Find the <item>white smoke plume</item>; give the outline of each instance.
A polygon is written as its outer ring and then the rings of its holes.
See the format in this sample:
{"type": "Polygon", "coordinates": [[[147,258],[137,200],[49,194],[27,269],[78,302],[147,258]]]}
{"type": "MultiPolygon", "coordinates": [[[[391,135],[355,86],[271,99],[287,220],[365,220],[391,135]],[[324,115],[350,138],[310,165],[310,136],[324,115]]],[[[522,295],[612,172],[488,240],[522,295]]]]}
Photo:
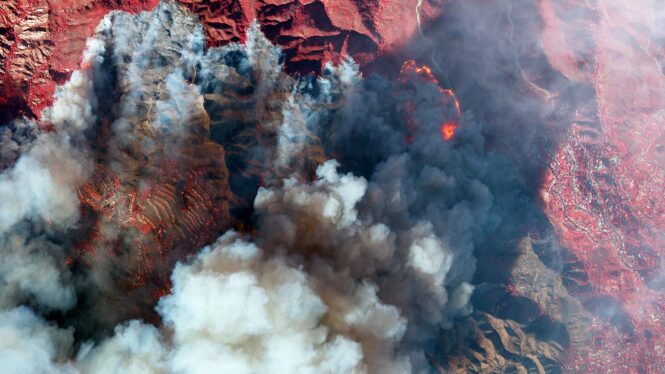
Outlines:
{"type": "Polygon", "coordinates": [[[378,224],[368,227],[358,220],[355,206],[365,193],[366,183],[362,178],[336,173],[336,162],[330,161],[319,168],[315,184],[302,184],[293,179],[287,180],[282,188],[260,190],[255,204],[262,220],[257,241],[264,250],[232,233],[225,234],[213,246],[205,248],[190,264],[177,266],[173,272],[173,292],[161,300],[157,308],[171,337],[172,346],[155,336],[154,328],[133,322],[116,330],[116,335],[85,355],[84,366],[103,368],[118,362],[120,369],[138,365],[188,373],[224,371],[243,373],[270,372],[336,373],[345,372],[402,373],[425,370],[425,356],[402,346],[401,341],[407,329],[407,320],[400,311],[417,303],[430,305],[430,312],[440,315],[447,298],[443,281],[452,261],[427,226],[411,229],[410,246],[403,248],[410,260],[403,270],[395,264],[396,238],[385,225],[378,224]],[[380,299],[381,288],[374,282],[382,271],[392,280],[383,282],[406,295],[402,305],[390,305],[380,299]],[[151,352],[144,354],[128,336],[144,339],[151,352]],[[128,362],[119,360],[117,350],[134,352],[128,362]],[[145,362],[142,357],[165,357],[163,363],[145,362]],[[430,288],[417,292],[408,282],[416,282],[430,288]],[[399,282],[408,288],[399,291],[399,282]]]}
{"type": "Polygon", "coordinates": [[[56,131],[40,134],[23,154],[16,161],[12,168],[4,171],[0,176],[0,197],[5,204],[0,215],[0,233],[6,232],[14,225],[24,219],[39,219],[66,228],[78,219],[78,202],[74,187],[88,176],[91,166],[85,155],[86,149],[79,144],[85,130],[94,125],[95,117],[93,112],[96,102],[93,91],[94,71],[104,50],[103,44],[98,39],[89,39],[82,63],[88,69],[74,72],[69,81],[56,92],[53,106],[46,111],[44,118],[52,124],[56,131]]]}
{"type": "Polygon", "coordinates": [[[3,237],[0,246],[2,252],[0,266],[0,308],[9,308],[28,299],[32,299],[43,308],[65,310],[70,308],[75,304],[76,298],[74,289],[71,283],[71,275],[62,264],[64,260],[62,247],[49,241],[43,237],[37,237],[27,238],[19,233],[12,233],[3,237]]]}
{"type": "Polygon", "coordinates": [[[72,331],[60,329],[42,320],[26,307],[21,307],[11,310],[0,310],[0,358],[5,372],[20,374],[48,373],[61,374],[77,372],[67,360],[73,341],[72,331]]]}
{"type": "MultiPolygon", "coordinates": [[[[167,328],[173,334],[168,344],[154,327],[133,321],[116,329],[116,335],[79,357],[85,372],[115,372],[134,369],[138,372],[208,373],[217,372],[249,373],[268,372],[329,373],[364,372],[368,370],[361,346],[350,332],[358,321],[369,317],[398,316],[397,311],[374,300],[375,306],[366,294],[351,295],[341,294],[327,301],[316,293],[316,285],[305,272],[288,264],[289,259],[278,257],[269,258],[255,245],[244,241],[233,233],[228,233],[212,246],[203,249],[190,265],[177,265],[173,275],[174,286],[172,294],[162,299],[158,307],[167,328]],[[345,310],[344,314],[334,315],[334,309],[345,310]],[[360,297],[365,304],[358,305],[354,299],[360,297]],[[359,308],[371,306],[368,310],[359,308]]],[[[388,336],[400,333],[400,328],[395,329],[395,321],[385,317],[373,323],[378,329],[365,332],[369,341],[376,341],[382,332],[388,336]]],[[[387,372],[405,372],[398,369],[400,362],[382,362],[387,372]]],[[[372,294],[372,287],[361,292],[372,294]]],[[[374,359],[393,359],[389,356],[374,359]]]]}
{"type": "Polygon", "coordinates": [[[88,147],[85,143],[84,132],[94,126],[96,101],[92,86],[104,46],[99,40],[92,38],[88,42],[83,58],[84,69],[73,73],[71,79],[56,92],[53,106],[44,112],[44,117],[53,127],[53,131],[40,133],[33,136],[27,136],[25,131],[35,133],[36,123],[23,123],[16,125],[19,143],[13,142],[12,152],[21,149],[23,153],[8,160],[9,167],[0,174],[0,200],[4,203],[0,215],[0,307],[10,308],[24,302],[31,301],[41,308],[65,310],[74,306],[76,298],[69,271],[64,267],[65,248],[48,238],[56,233],[65,231],[75,225],[79,215],[79,203],[75,188],[90,175],[92,166],[87,156],[88,147]]]}
{"type": "Polygon", "coordinates": [[[158,306],[166,325],[173,328],[176,347],[172,353],[172,366],[177,372],[211,372],[217,370],[242,373],[271,372],[321,372],[325,373],[348,372],[361,367],[362,353],[359,344],[344,336],[335,334],[324,321],[328,307],[318,296],[306,273],[288,265],[285,260],[264,258],[262,253],[255,245],[241,241],[229,234],[221,239],[213,248],[204,250],[191,265],[177,267],[173,274],[174,285],[173,294],[163,299],[158,306]]]}

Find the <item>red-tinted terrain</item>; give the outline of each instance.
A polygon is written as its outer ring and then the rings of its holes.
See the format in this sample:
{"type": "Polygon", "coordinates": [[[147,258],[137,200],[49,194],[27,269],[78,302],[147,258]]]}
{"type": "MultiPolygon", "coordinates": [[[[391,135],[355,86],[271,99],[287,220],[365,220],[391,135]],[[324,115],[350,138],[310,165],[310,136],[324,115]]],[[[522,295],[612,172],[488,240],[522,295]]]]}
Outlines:
{"type": "Polygon", "coordinates": [[[599,2],[593,7],[588,2],[543,0],[539,7],[546,25],[543,42],[550,63],[569,79],[592,86],[596,94],[596,108],[578,108],[575,121],[550,163],[542,188],[546,214],[557,230],[561,241],[573,254],[564,266],[564,283],[594,317],[590,330],[592,344],[571,355],[571,365],[578,372],[645,373],[662,372],[665,362],[665,286],[664,257],[665,227],[665,72],[664,13],[654,1],[652,7],[616,0],[599,2]]]}
{"type": "MultiPolygon", "coordinates": [[[[588,344],[573,346],[567,360],[569,371],[585,373],[658,373],[665,367],[665,259],[665,26],[665,12],[657,10],[656,1],[630,2],[625,1],[539,0],[538,7],[542,25],[541,45],[549,64],[569,81],[590,87],[595,94],[594,104],[577,107],[574,124],[562,124],[569,129],[548,162],[541,189],[544,211],[570,255],[565,258],[562,283],[592,317],[591,325],[583,327],[588,344]]],[[[363,68],[380,56],[396,52],[418,33],[418,11],[424,25],[445,10],[423,1],[420,8],[416,0],[397,1],[391,0],[263,0],[180,0],[203,22],[210,46],[243,40],[246,28],[256,19],[268,37],[284,49],[287,72],[320,71],[323,62],[351,55],[363,68]]],[[[39,117],[41,110],[50,104],[55,86],[64,82],[77,66],[86,40],[103,16],[114,9],[136,12],[153,8],[158,0],[69,0],[11,0],[0,3],[0,123],[21,115],[39,117]]],[[[128,211],[115,211],[124,224],[147,231],[171,219],[172,212],[161,202],[176,192],[157,184],[144,196],[133,196],[128,211]]],[[[187,177],[185,191],[193,202],[190,215],[165,238],[180,237],[180,231],[196,224],[205,225],[217,214],[207,205],[206,188],[199,186],[195,175],[187,177]]],[[[100,174],[103,183],[81,187],[81,200],[94,209],[115,198],[119,183],[100,174]]],[[[534,86],[532,91],[546,102],[558,96],[534,86]]],[[[442,136],[455,130],[442,124],[442,136]]],[[[485,317],[497,329],[504,324],[485,317]]]]}
{"type": "MultiPolygon", "coordinates": [[[[337,60],[342,56],[351,56],[363,66],[372,61],[379,55],[399,50],[418,30],[416,12],[417,0],[399,1],[323,0],[267,0],[263,1],[237,0],[180,0],[179,2],[196,14],[204,25],[209,44],[214,46],[243,41],[247,28],[254,19],[260,23],[265,34],[284,50],[287,72],[319,72],[326,61],[337,60]]],[[[112,10],[135,12],[153,9],[159,0],[114,0],[110,1],[92,0],[11,0],[0,3],[0,112],[5,119],[21,114],[39,118],[42,109],[49,105],[56,85],[63,83],[76,68],[87,37],[91,35],[101,19],[112,10]]],[[[424,3],[418,10],[422,23],[437,16],[441,10],[424,3]]]]}
{"type": "Polygon", "coordinates": [[[21,114],[32,116],[39,116],[42,109],[51,104],[55,86],[64,82],[78,65],[80,55],[84,48],[86,39],[91,35],[99,22],[110,10],[117,9],[134,12],[153,7],[157,4],[159,0],[100,1],[73,0],[69,1],[28,0],[26,1],[3,1],[0,5],[0,112],[3,120],[21,114]]]}

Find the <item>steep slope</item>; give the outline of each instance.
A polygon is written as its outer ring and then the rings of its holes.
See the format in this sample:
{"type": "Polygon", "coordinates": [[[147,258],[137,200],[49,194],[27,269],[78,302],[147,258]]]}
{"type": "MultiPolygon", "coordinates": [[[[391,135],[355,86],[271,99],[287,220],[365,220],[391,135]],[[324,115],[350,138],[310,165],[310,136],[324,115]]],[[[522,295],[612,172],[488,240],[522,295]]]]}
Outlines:
{"type": "MultiPolygon", "coordinates": [[[[368,2],[357,0],[293,1],[178,0],[204,23],[208,43],[214,47],[242,41],[251,22],[257,20],[271,41],[282,47],[286,59],[285,69],[292,73],[320,72],[324,62],[332,60],[338,61],[345,56],[351,56],[363,66],[371,62],[378,56],[396,51],[417,34],[418,22],[434,18],[442,11],[441,6],[415,0],[368,2]]],[[[37,0],[31,1],[11,0],[0,3],[0,112],[2,121],[14,118],[18,113],[39,118],[42,109],[51,104],[55,84],[62,84],[77,66],[87,38],[104,15],[113,10],[136,12],[152,9],[160,0],[115,0],[111,1],[93,0],[37,0]]]]}
{"type": "Polygon", "coordinates": [[[51,104],[53,92],[57,84],[62,84],[78,66],[81,53],[85,46],[85,40],[90,36],[101,19],[110,11],[115,9],[135,12],[153,7],[157,4],[159,0],[103,1],[80,0],[66,1],[38,0],[30,1],[13,1],[3,1],[0,5],[0,120],[6,121],[20,113],[30,116],[39,116],[42,109],[51,104]]]}

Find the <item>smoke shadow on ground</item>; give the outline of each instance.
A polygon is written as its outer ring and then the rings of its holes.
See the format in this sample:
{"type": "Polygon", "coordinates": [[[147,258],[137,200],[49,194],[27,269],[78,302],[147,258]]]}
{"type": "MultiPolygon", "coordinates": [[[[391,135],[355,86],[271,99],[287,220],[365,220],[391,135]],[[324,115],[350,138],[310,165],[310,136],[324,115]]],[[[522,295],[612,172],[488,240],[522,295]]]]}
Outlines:
{"type": "MultiPolygon", "coordinates": [[[[572,253],[553,239],[553,229],[544,213],[540,197],[540,188],[552,157],[565,140],[569,128],[575,120],[575,112],[595,113],[597,106],[594,88],[587,84],[572,82],[549,63],[541,42],[544,25],[535,2],[502,0],[490,3],[479,1],[451,0],[444,5],[446,9],[439,18],[424,24],[421,35],[415,35],[402,51],[379,58],[365,70],[394,76],[403,60],[408,58],[430,66],[442,85],[454,90],[463,111],[472,113],[475,119],[482,124],[487,149],[510,159],[524,187],[522,191],[502,191],[510,200],[495,200],[501,211],[509,212],[495,232],[476,248],[477,267],[473,284],[486,284],[495,291],[510,284],[511,270],[519,253],[516,249],[520,240],[527,236],[534,238],[533,249],[545,265],[563,277],[564,284],[576,262],[572,253]]],[[[472,300],[475,309],[520,322],[543,339],[553,338],[566,346],[568,337],[562,324],[545,318],[533,300],[512,295],[504,291],[492,298],[487,298],[488,293],[476,292],[472,300]]],[[[499,185],[491,186],[494,195],[503,188],[514,188],[509,182],[506,187],[499,185]]]]}

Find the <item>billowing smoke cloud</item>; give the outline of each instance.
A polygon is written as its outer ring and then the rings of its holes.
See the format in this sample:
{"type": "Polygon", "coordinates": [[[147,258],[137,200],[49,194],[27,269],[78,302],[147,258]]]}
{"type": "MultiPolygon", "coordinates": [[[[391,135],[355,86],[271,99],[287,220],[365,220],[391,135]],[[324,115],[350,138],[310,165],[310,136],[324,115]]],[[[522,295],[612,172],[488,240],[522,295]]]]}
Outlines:
{"type": "Polygon", "coordinates": [[[459,118],[453,105],[442,104],[442,93],[436,82],[414,75],[396,83],[379,76],[363,78],[352,61],[328,67],[323,77],[295,79],[281,72],[279,49],[269,43],[256,24],[250,28],[246,44],[205,50],[203,33],[193,17],[172,2],[164,1],[151,13],[136,15],[113,13],[106,17],[89,43],[81,68],[58,92],[53,107],[44,114],[54,131],[41,131],[27,149],[7,135],[9,167],[0,175],[0,196],[13,205],[0,214],[3,262],[0,266],[0,326],[2,336],[32,335],[24,344],[0,348],[0,355],[37,356],[41,359],[16,370],[26,372],[60,370],[86,373],[123,372],[159,373],[354,372],[387,373],[426,372],[433,339],[457,317],[468,314],[475,263],[473,250],[501,220],[490,185],[512,173],[504,159],[485,152],[479,125],[468,115],[459,118]],[[74,275],[66,265],[74,237],[94,232],[74,275]],[[33,314],[49,309],[69,310],[56,326],[33,314]],[[441,139],[441,123],[455,121],[459,129],[451,142],[441,139]],[[80,203],[92,211],[93,230],[72,232],[85,224],[80,203]],[[200,252],[196,248],[232,225],[234,219],[243,221],[200,252]],[[160,293],[155,316],[144,310],[154,306],[150,294],[160,293]],[[245,208],[249,215],[227,213],[234,204],[245,208]],[[72,340],[73,334],[97,341],[72,340]],[[13,308],[24,303],[36,309],[13,308]],[[131,319],[142,317],[162,324],[131,319]]]}
{"type": "MultiPolygon", "coordinates": [[[[454,89],[464,109],[472,111],[478,120],[485,124],[482,132],[492,147],[514,158],[530,186],[535,189],[550,154],[565,134],[577,111],[578,116],[592,119],[595,102],[593,91],[576,81],[568,79],[552,66],[542,44],[550,41],[543,38],[544,23],[539,13],[551,1],[524,1],[498,0],[489,5],[481,1],[454,0],[447,3],[446,10],[440,19],[430,24],[424,33],[433,43],[410,43],[408,54],[433,66],[435,74],[454,89]]],[[[580,49],[579,55],[566,57],[570,64],[577,64],[580,73],[592,69],[593,57],[589,55],[589,33],[577,29],[578,25],[583,25],[592,14],[581,2],[569,5],[556,5],[567,14],[561,18],[571,20],[570,40],[575,40],[580,49]]],[[[569,48],[561,42],[555,42],[563,49],[569,48]]]]}
{"type": "Polygon", "coordinates": [[[54,129],[34,135],[36,124],[23,122],[14,126],[11,136],[13,144],[12,151],[22,150],[20,155],[3,158],[9,164],[0,176],[0,199],[4,202],[0,220],[0,355],[5,370],[14,373],[70,373],[76,370],[68,363],[74,339],[71,329],[62,329],[44,320],[25,307],[15,307],[22,303],[28,303],[40,310],[68,310],[76,304],[76,297],[69,270],[64,265],[66,250],[56,238],[76,223],[79,212],[79,203],[75,188],[91,173],[91,166],[86,156],[89,149],[84,140],[83,132],[95,124],[94,108],[97,103],[91,89],[97,58],[104,48],[94,39],[90,39],[83,61],[88,69],[75,72],[70,80],[57,91],[54,106],[45,114],[54,129]]]}
{"type": "Polygon", "coordinates": [[[64,266],[66,251],[54,238],[74,226],[79,218],[79,203],[75,188],[91,174],[92,166],[88,159],[89,146],[85,142],[84,132],[94,126],[96,101],[92,88],[100,56],[105,48],[94,38],[89,40],[82,62],[86,69],[74,73],[69,81],[56,92],[54,105],[43,115],[53,127],[53,131],[42,131],[36,135],[36,123],[21,121],[3,133],[3,145],[9,145],[3,152],[3,160],[7,167],[0,176],[0,198],[3,202],[3,208],[0,214],[0,291],[2,307],[8,308],[20,303],[30,301],[43,308],[64,310],[74,306],[76,298],[69,272],[64,266]]]}
{"type": "Polygon", "coordinates": [[[74,289],[71,283],[71,275],[62,264],[65,259],[62,247],[48,240],[44,235],[35,237],[27,238],[21,233],[22,228],[16,227],[17,232],[3,236],[1,245],[2,253],[0,267],[0,307],[6,308],[14,306],[18,303],[32,299],[43,308],[52,309],[67,309],[73,306],[76,300],[74,289]]]}
{"type": "MultiPolygon", "coordinates": [[[[266,246],[294,250],[302,256],[311,257],[316,265],[309,273],[315,275],[326,258],[333,270],[348,272],[348,276],[357,282],[371,281],[377,284],[380,297],[396,306],[407,316],[412,328],[409,335],[409,340],[424,341],[431,337],[431,328],[442,324],[466,307],[471,286],[465,283],[456,284],[447,277],[455,260],[449,243],[435,235],[431,222],[421,221],[402,229],[382,222],[384,217],[379,215],[361,219],[357,215],[375,213],[358,211],[356,205],[366,195],[367,181],[351,174],[339,175],[335,172],[336,163],[330,161],[319,168],[317,173],[319,178],[313,185],[297,185],[293,179],[285,181],[283,191],[259,190],[255,203],[260,219],[258,241],[266,246]],[[446,285],[450,283],[456,290],[455,299],[450,301],[446,285]]],[[[329,278],[328,282],[343,283],[329,278]]]]}
{"type": "Polygon", "coordinates": [[[66,363],[73,340],[72,331],[60,329],[44,321],[27,308],[20,307],[15,309],[0,311],[0,357],[3,363],[3,370],[13,373],[27,374],[32,373],[72,373],[76,372],[71,364],[66,363]]]}
{"type": "Polygon", "coordinates": [[[358,335],[369,342],[382,343],[383,338],[395,343],[404,331],[397,310],[378,301],[371,286],[362,287],[353,294],[337,294],[327,300],[315,292],[319,285],[304,272],[288,264],[289,260],[278,256],[269,257],[253,244],[244,241],[232,232],[218,240],[213,246],[205,248],[190,265],[177,265],[173,275],[173,294],[162,299],[158,307],[166,326],[173,330],[172,345],[166,343],[154,327],[133,321],[116,329],[116,335],[81,357],[82,367],[93,372],[113,372],[136,369],[146,372],[168,371],[186,373],[215,372],[253,373],[258,372],[292,372],[315,373],[364,372],[368,365],[394,372],[404,372],[406,363],[392,362],[392,350],[378,344],[374,348],[373,361],[365,362],[361,344],[353,340],[358,335]],[[375,318],[372,331],[362,329],[369,318],[375,318]]]}
{"type": "Polygon", "coordinates": [[[34,122],[24,119],[18,119],[7,125],[0,128],[0,170],[4,170],[13,165],[17,160],[19,155],[25,152],[35,137],[35,127],[34,122]]]}
{"type": "MultiPolygon", "coordinates": [[[[412,54],[436,68],[435,74],[450,83],[461,99],[462,107],[472,111],[486,125],[483,130],[490,147],[503,151],[519,162],[519,169],[535,195],[540,190],[546,218],[532,214],[528,223],[531,234],[557,239],[541,241],[535,248],[541,259],[561,275],[564,284],[584,305],[584,311],[599,322],[596,326],[581,322],[578,316],[563,316],[571,337],[569,371],[608,372],[626,367],[643,372],[656,371],[658,353],[649,347],[659,346],[663,335],[651,319],[661,311],[662,285],[650,284],[651,277],[660,272],[662,261],[658,248],[663,248],[661,216],[648,214],[647,208],[662,211],[661,177],[663,168],[662,153],[646,153],[657,143],[662,144],[664,99],[662,2],[652,0],[626,1],[481,1],[453,0],[447,2],[443,16],[423,31],[432,43],[411,43],[412,54]],[[650,203],[640,203],[639,194],[620,180],[631,181],[630,186],[642,186],[650,203]],[[616,285],[616,274],[631,278],[631,284],[616,285]],[[638,313],[629,301],[638,299],[641,306],[638,313]],[[636,170],[648,170],[649,177],[642,179],[636,170]],[[601,345],[592,343],[600,333],[604,335],[601,345]],[[600,239],[607,232],[618,233],[611,239],[600,239]]],[[[513,244],[502,245],[503,240],[494,240],[488,247],[489,256],[509,258],[515,253],[513,244]]],[[[486,309],[492,313],[500,302],[515,311],[515,300],[501,299],[486,309]]],[[[537,302],[540,289],[531,289],[518,295],[537,302]]],[[[532,322],[510,311],[503,314],[527,323],[532,322]]],[[[503,202],[492,187],[496,205],[503,202]]],[[[506,284],[514,283],[507,275],[501,281],[506,284]]],[[[519,215],[513,214],[510,219],[517,222],[519,215]]]]}
{"type": "MultiPolygon", "coordinates": [[[[45,115],[56,131],[40,134],[29,147],[16,161],[12,168],[5,171],[0,177],[0,195],[4,197],[4,208],[0,217],[0,232],[5,233],[14,225],[24,219],[38,219],[65,228],[72,224],[78,217],[78,201],[74,187],[90,174],[91,166],[86,160],[85,153],[87,149],[83,143],[83,132],[94,124],[95,118],[93,111],[97,101],[92,92],[93,66],[104,48],[97,39],[90,39],[87,49],[83,57],[83,64],[90,66],[88,71],[76,71],[68,82],[56,92],[54,105],[45,115]]],[[[16,149],[15,145],[9,149],[16,149]]]]}

